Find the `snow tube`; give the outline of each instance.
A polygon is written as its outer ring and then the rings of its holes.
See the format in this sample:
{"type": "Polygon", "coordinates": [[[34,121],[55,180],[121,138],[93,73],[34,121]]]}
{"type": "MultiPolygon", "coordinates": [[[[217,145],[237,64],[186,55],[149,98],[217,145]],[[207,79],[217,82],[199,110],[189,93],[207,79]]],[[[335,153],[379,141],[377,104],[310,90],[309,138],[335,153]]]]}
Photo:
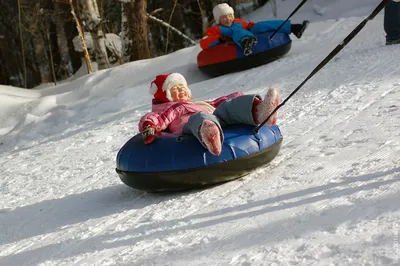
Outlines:
{"type": "Polygon", "coordinates": [[[291,40],[288,34],[284,33],[276,33],[271,41],[269,38],[272,34],[272,32],[267,32],[256,35],[258,40],[256,45],[253,49],[253,53],[249,56],[245,56],[242,48],[236,45],[232,42],[222,44],[203,50],[198,54],[197,59],[198,68],[204,73],[214,77],[259,66],[273,61],[288,53],[291,48],[291,40]]]}
{"type": "Polygon", "coordinates": [[[277,125],[271,127],[263,126],[258,133],[253,132],[255,126],[243,125],[235,125],[224,128],[224,141],[221,154],[217,156],[213,155],[201,145],[197,139],[191,134],[163,133],[150,145],[144,144],[141,134],[135,135],[121,148],[117,155],[117,164],[116,171],[123,183],[136,189],[152,192],[163,191],[176,191],[210,185],[232,180],[246,175],[255,169],[268,163],[276,156],[280,149],[281,143],[283,138],[277,125]]]}

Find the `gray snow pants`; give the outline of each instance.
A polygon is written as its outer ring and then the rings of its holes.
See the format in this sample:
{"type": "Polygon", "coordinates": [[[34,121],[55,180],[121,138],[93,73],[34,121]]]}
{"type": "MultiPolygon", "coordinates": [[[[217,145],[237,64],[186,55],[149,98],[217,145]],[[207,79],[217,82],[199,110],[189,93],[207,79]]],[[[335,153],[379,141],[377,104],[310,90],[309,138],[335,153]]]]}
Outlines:
{"type": "Polygon", "coordinates": [[[208,114],[204,112],[201,112],[191,115],[188,121],[184,126],[183,133],[189,133],[194,135],[205,148],[206,146],[201,137],[200,131],[203,120],[210,120],[216,123],[220,130],[222,142],[224,137],[222,133],[222,128],[227,125],[240,124],[257,125],[254,120],[252,112],[253,102],[255,97],[262,98],[258,95],[243,95],[232,99],[227,100],[220,104],[212,114],[208,114]]]}

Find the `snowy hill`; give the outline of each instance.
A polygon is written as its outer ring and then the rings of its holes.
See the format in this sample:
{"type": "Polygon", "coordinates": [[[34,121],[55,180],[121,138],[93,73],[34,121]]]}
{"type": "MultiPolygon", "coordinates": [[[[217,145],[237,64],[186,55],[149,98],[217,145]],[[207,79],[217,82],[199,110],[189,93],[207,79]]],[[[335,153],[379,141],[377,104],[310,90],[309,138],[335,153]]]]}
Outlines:
{"type": "MultiPolygon", "coordinates": [[[[249,70],[210,79],[199,72],[196,65],[196,57],[200,49],[197,45],[162,57],[132,63],[95,73],[55,87],[33,90],[0,86],[0,265],[400,265],[400,203],[400,67],[399,63],[400,45],[384,46],[383,13],[372,21],[330,62],[317,74],[279,111],[278,120],[284,139],[280,153],[270,164],[241,179],[208,189],[172,194],[146,194],[123,185],[115,172],[115,158],[119,149],[129,138],[138,133],[137,124],[141,116],[150,110],[149,84],[158,73],[179,72],[186,76],[195,99],[210,99],[239,90],[249,93],[264,93],[268,87],[278,87],[284,100],[333,49],[378,5],[380,1],[364,0],[361,8],[356,0],[314,0],[303,7],[292,21],[309,18],[312,22],[301,40],[293,38],[292,50],[283,58],[275,62],[249,70]],[[315,14],[316,7],[324,16],[315,14]]],[[[280,13],[289,14],[300,1],[278,1],[280,13]]],[[[269,6],[265,6],[248,17],[255,20],[270,16],[269,6]]]]}

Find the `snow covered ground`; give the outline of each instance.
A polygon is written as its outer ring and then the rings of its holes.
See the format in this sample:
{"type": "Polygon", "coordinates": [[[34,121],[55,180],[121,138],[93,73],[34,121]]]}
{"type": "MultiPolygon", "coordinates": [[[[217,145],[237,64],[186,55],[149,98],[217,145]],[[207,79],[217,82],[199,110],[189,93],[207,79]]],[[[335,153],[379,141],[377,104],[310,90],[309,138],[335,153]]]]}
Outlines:
{"type": "MultiPolygon", "coordinates": [[[[115,158],[120,147],[137,132],[138,119],[150,109],[149,84],[158,73],[180,72],[185,75],[196,99],[208,99],[239,90],[251,93],[264,93],[269,86],[279,88],[283,99],[288,96],[337,44],[378,5],[380,1],[364,0],[360,8],[357,0],[314,0],[303,7],[293,21],[310,18],[312,22],[301,40],[293,39],[292,50],[283,58],[273,63],[245,71],[211,79],[200,73],[196,66],[196,55],[201,50],[198,46],[184,49],[163,57],[136,62],[89,75],[55,87],[35,90],[0,86],[0,265],[400,265],[400,63],[400,46],[384,46],[383,13],[367,24],[356,38],[303,87],[279,112],[278,123],[285,138],[279,155],[270,164],[241,179],[211,188],[172,194],[147,194],[123,185],[115,172],[115,158]],[[315,6],[324,7],[325,17],[314,13],[315,6]]],[[[288,15],[300,1],[288,0],[279,3],[278,9],[288,15]]],[[[262,12],[269,14],[267,6],[253,13],[254,19],[259,20],[262,12]]]]}

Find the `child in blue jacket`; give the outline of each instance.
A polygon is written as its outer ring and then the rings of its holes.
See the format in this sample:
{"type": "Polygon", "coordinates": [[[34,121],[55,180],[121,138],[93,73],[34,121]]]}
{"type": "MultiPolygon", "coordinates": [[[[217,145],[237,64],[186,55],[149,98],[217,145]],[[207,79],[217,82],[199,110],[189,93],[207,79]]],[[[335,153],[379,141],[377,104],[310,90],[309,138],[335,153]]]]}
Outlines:
{"type": "MultiPolygon", "coordinates": [[[[244,55],[249,55],[252,53],[252,49],[257,41],[256,37],[253,35],[275,30],[285,21],[281,20],[266,21],[256,22],[246,22],[238,18],[234,18],[234,9],[225,3],[214,6],[213,13],[216,25],[213,26],[207,29],[206,35],[200,42],[201,49],[206,49],[225,42],[227,38],[232,39],[238,46],[244,48],[244,55]]],[[[305,21],[301,24],[292,24],[289,19],[278,32],[282,32],[288,34],[293,33],[297,38],[301,38],[302,34],[309,24],[309,21],[305,21]]]]}

